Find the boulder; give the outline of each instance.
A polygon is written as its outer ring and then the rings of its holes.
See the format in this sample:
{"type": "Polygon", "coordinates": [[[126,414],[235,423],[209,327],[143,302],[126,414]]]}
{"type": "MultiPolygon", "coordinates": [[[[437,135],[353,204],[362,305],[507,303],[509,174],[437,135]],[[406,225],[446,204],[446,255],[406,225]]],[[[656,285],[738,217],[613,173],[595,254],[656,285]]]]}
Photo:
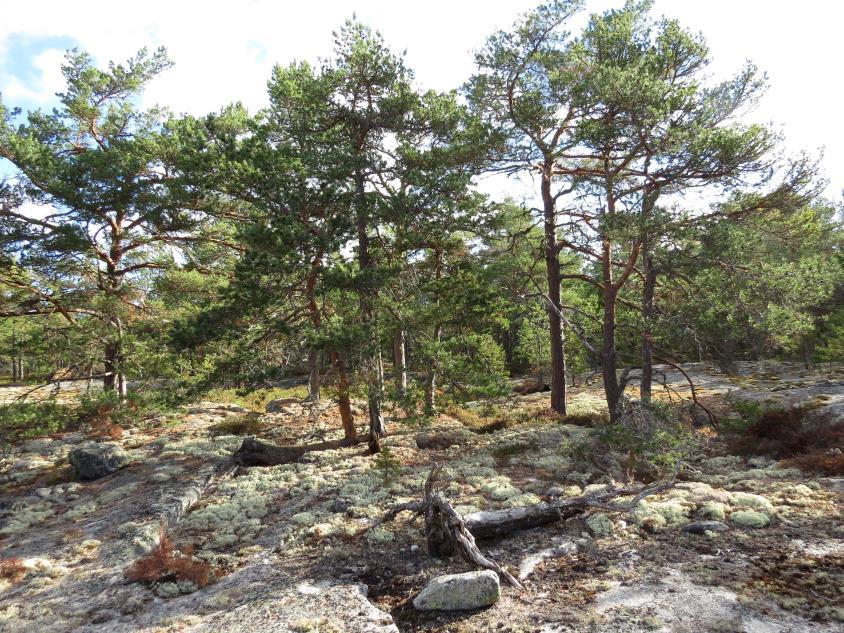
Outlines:
{"type": "Polygon", "coordinates": [[[68,456],[69,461],[74,468],[79,479],[92,480],[100,478],[115,472],[128,464],[130,460],[129,454],[119,445],[112,443],[100,443],[98,444],[88,444],[71,450],[68,456]]]}
{"type": "Polygon", "coordinates": [[[475,609],[489,606],[497,602],[500,596],[500,582],[497,574],[490,570],[484,570],[457,574],[440,576],[431,580],[413,600],[414,607],[419,610],[439,610],[450,611],[475,609]]]}

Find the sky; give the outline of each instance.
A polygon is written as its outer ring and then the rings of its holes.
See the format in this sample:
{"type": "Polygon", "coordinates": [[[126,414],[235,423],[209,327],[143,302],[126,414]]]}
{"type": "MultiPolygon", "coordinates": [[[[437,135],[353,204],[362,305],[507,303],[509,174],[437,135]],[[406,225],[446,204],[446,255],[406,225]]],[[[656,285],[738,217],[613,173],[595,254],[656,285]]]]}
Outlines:
{"type": "MultiPolygon", "coordinates": [[[[427,0],[421,3],[380,0],[334,1],[232,0],[134,0],[33,0],[9,4],[0,23],[0,95],[7,106],[29,109],[53,107],[63,86],[60,67],[65,50],[76,46],[89,52],[99,64],[124,60],[143,47],[165,46],[176,65],[149,85],[143,103],[165,105],[177,113],[203,114],[238,100],[254,110],[266,105],[266,83],[273,65],[331,56],[333,41],[332,32],[353,15],[381,32],[394,50],[406,50],[406,60],[421,88],[445,90],[459,87],[473,72],[473,53],[495,29],[508,27],[519,14],[535,6],[537,0],[427,0]]],[[[840,113],[844,89],[838,67],[844,60],[844,38],[840,34],[844,5],[834,0],[804,0],[800,3],[777,0],[656,0],[653,13],[678,18],[684,26],[707,37],[713,59],[708,71],[713,81],[729,77],[749,59],[768,75],[771,87],[749,119],[772,124],[784,134],[786,152],[823,153],[822,169],[829,182],[825,195],[840,202],[844,185],[844,126],[840,113]]],[[[624,0],[587,0],[585,12],[572,26],[574,31],[590,12],[621,6],[624,0]]],[[[8,173],[9,165],[0,166],[0,173],[8,173]]]]}

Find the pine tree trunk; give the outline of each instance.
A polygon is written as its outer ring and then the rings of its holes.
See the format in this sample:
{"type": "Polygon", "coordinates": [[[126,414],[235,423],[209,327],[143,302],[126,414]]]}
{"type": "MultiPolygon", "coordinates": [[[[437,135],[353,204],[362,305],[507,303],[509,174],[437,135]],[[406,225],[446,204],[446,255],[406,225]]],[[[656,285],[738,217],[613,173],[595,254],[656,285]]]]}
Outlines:
{"type": "Polygon", "coordinates": [[[554,411],[563,415],[567,414],[566,393],[565,340],[560,316],[561,304],[560,298],[561,276],[559,257],[559,247],[557,242],[555,201],[551,191],[551,171],[554,164],[547,160],[544,166],[541,188],[544,216],[545,256],[549,299],[553,305],[548,307],[548,317],[551,353],[551,407],[554,411]]]}
{"type": "Polygon", "coordinates": [[[649,243],[646,238],[643,244],[642,251],[642,262],[644,277],[642,312],[643,320],[642,343],[642,362],[640,388],[640,400],[646,403],[651,401],[652,393],[653,364],[652,327],[654,296],[657,276],[657,272],[653,262],[653,257],[650,252],[649,243]]]}
{"type": "Polygon", "coordinates": [[[337,351],[331,350],[330,355],[331,361],[335,368],[338,374],[338,391],[339,409],[344,432],[345,439],[349,441],[357,441],[357,434],[354,419],[351,409],[351,402],[349,392],[349,383],[347,371],[344,360],[337,351]]]}
{"type": "Polygon", "coordinates": [[[361,321],[367,336],[364,366],[367,376],[367,395],[369,414],[369,438],[368,445],[371,453],[380,452],[380,438],[387,434],[381,407],[383,396],[383,364],[377,328],[371,304],[375,290],[369,286],[372,282],[369,274],[372,270],[373,264],[369,250],[369,242],[368,229],[369,219],[365,194],[365,177],[359,172],[356,176],[356,197],[358,252],[360,274],[362,278],[359,294],[361,321]]]}
{"type": "MultiPolygon", "coordinates": [[[[437,362],[432,360],[426,374],[424,400],[424,415],[428,417],[433,417],[437,415],[436,395],[438,371],[437,362]]],[[[436,324],[434,329],[433,338],[436,345],[440,342],[442,334],[442,328],[440,324],[436,324]]]]}
{"type": "Polygon", "coordinates": [[[320,371],[321,351],[315,347],[311,347],[309,351],[309,369],[308,396],[309,401],[316,403],[320,402],[320,396],[321,380],[320,371]]]}
{"type": "Polygon", "coordinates": [[[396,330],[394,337],[394,369],[396,385],[396,389],[399,397],[404,398],[407,394],[407,373],[405,341],[405,333],[404,329],[400,328],[396,330]]]}
{"type": "Polygon", "coordinates": [[[620,400],[619,385],[617,373],[616,338],[616,313],[617,291],[613,282],[612,265],[612,250],[610,240],[606,237],[603,241],[602,255],[603,289],[602,295],[603,307],[602,335],[603,339],[601,358],[605,396],[611,421],[615,423],[618,419],[620,400]]]}

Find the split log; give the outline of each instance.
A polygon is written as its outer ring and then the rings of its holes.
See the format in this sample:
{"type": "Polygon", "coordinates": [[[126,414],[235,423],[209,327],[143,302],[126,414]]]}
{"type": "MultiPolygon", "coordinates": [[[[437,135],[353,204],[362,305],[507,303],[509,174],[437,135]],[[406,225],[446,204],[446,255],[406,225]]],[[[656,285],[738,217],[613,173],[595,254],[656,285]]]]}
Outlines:
{"type": "Polygon", "coordinates": [[[337,449],[354,445],[360,442],[356,439],[351,440],[347,439],[329,441],[299,446],[278,446],[263,442],[253,437],[246,437],[231,459],[236,463],[243,466],[271,466],[285,464],[297,461],[308,452],[337,449]]]}

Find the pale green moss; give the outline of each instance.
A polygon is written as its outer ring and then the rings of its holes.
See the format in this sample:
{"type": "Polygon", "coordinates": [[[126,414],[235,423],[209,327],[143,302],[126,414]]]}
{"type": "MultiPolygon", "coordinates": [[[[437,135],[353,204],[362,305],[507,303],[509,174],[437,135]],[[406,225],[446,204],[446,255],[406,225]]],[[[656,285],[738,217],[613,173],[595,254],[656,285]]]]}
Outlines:
{"type": "Polygon", "coordinates": [[[536,505],[542,501],[540,497],[532,493],[524,493],[507,499],[504,505],[507,507],[523,507],[536,505]]]}
{"type": "Polygon", "coordinates": [[[722,521],[726,518],[726,513],[729,507],[724,504],[716,501],[708,501],[703,503],[699,509],[700,516],[707,519],[722,521]]]}
{"type": "Polygon", "coordinates": [[[690,511],[695,506],[678,499],[651,502],[643,499],[633,511],[633,519],[636,524],[644,527],[657,528],[669,525],[680,525],[688,522],[690,511]]]}
{"type": "Polygon", "coordinates": [[[64,518],[73,520],[94,512],[98,508],[97,502],[91,501],[89,502],[80,504],[74,507],[63,515],[64,518]]]}
{"type": "Polygon", "coordinates": [[[377,528],[367,531],[366,536],[367,540],[377,543],[385,543],[393,541],[395,539],[395,535],[391,532],[384,529],[377,528]]]}
{"type": "Polygon", "coordinates": [[[482,483],[480,489],[484,492],[490,495],[491,499],[502,501],[520,495],[521,491],[512,485],[507,478],[501,477],[482,483]]]}
{"type": "Polygon", "coordinates": [[[752,493],[740,492],[735,492],[730,494],[730,499],[731,505],[741,508],[747,508],[765,513],[769,515],[774,514],[774,509],[772,504],[766,497],[752,493]]]}
{"type": "Polygon", "coordinates": [[[98,501],[108,504],[114,501],[122,499],[134,492],[141,484],[138,482],[133,482],[115,488],[102,494],[97,497],[98,501]]]}
{"type": "Polygon", "coordinates": [[[765,514],[752,510],[743,510],[741,511],[737,511],[730,514],[730,520],[741,526],[751,528],[765,528],[770,522],[770,518],[765,514]]]}
{"type": "Polygon", "coordinates": [[[5,536],[11,536],[23,533],[30,529],[31,526],[39,524],[56,513],[54,508],[47,502],[32,504],[27,504],[24,502],[17,502],[6,512],[4,518],[7,522],[0,530],[0,535],[5,536]]]}
{"type": "Polygon", "coordinates": [[[606,514],[600,513],[594,513],[586,519],[586,523],[593,535],[597,537],[605,537],[610,535],[614,532],[615,528],[613,521],[606,514]]]}

